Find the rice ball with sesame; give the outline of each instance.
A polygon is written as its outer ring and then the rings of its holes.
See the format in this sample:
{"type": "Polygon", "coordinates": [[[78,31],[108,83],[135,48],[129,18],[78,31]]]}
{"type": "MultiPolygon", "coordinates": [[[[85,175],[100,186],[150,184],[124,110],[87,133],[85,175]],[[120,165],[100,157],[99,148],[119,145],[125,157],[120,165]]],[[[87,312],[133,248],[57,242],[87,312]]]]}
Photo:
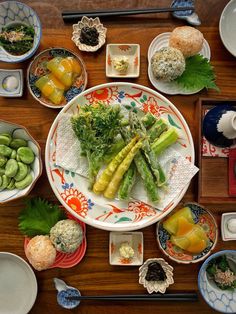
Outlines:
{"type": "Polygon", "coordinates": [[[68,219],[59,221],[51,228],[50,233],[50,238],[52,242],[57,250],[58,251],[65,253],[72,253],[79,247],[82,242],[83,238],[83,231],[81,226],[76,221],[68,219]]]}
{"type": "Polygon", "coordinates": [[[185,60],[183,55],[181,51],[177,49],[169,47],[165,47],[158,50],[160,51],[155,52],[151,59],[151,67],[153,74],[156,79],[168,82],[175,80],[177,77],[181,76],[185,69],[185,60]]]}
{"type": "Polygon", "coordinates": [[[25,253],[30,263],[35,269],[39,271],[47,269],[53,264],[56,258],[56,250],[53,245],[49,238],[49,236],[40,235],[32,238],[29,242],[26,248],[25,253]]]}

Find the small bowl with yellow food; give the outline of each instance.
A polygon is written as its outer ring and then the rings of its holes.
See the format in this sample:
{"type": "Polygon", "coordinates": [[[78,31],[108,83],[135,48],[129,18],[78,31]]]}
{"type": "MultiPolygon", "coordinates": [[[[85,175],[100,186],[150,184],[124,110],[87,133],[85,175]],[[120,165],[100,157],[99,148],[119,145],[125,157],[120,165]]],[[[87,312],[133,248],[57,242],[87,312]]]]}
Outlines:
{"type": "Polygon", "coordinates": [[[56,109],[64,107],[68,102],[85,90],[87,83],[87,73],[85,65],[82,59],[76,53],[64,48],[51,48],[45,50],[38,54],[30,64],[27,73],[27,84],[30,92],[33,97],[44,106],[56,109]]]}
{"type": "Polygon", "coordinates": [[[162,252],[175,262],[187,264],[194,263],[204,260],[212,251],[217,243],[218,235],[218,229],[216,221],[213,215],[206,209],[196,203],[188,203],[182,208],[177,208],[169,215],[158,223],[156,231],[157,237],[157,241],[162,252]]]}

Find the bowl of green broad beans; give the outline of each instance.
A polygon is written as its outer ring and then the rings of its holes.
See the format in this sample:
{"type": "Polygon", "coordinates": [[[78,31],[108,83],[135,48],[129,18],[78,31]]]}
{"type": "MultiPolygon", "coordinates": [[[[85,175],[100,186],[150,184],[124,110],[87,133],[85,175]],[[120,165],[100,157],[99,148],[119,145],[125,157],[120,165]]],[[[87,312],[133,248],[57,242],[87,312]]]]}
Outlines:
{"type": "Polygon", "coordinates": [[[9,122],[0,119],[0,204],[8,202],[27,195],[31,191],[42,172],[41,150],[39,145],[29,133],[25,127],[9,122]]]}
{"type": "Polygon", "coordinates": [[[34,10],[25,4],[17,1],[5,1],[0,3],[0,60],[5,62],[14,63],[21,62],[33,56],[35,53],[40,43],[42,31],[41,23],[37,15],[34,10]]]}

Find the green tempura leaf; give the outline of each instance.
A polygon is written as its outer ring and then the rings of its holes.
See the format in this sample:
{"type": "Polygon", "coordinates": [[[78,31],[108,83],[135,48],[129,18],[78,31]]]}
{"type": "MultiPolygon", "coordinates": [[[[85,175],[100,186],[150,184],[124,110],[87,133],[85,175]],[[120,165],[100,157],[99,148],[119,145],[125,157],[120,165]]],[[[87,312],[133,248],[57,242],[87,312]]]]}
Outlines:
{"type": "Polygon", "coordinates": [[[26,208],[21,211],[19,218],[19,228],[22,233],[30,237],[38,235],[45,235],[50,233],[50,229],[60,220],[66,219],[66,213],[56,205],[50,203],[40,198],[33,198],[26,202],[26,208]]]}
{"type": "Polygon", "coordinates": [[[216,84],[215,81],[216,78],[215,75],[213,68],[208,59],[199,54],[193,56],[186,59],[186,66],[185,70],[181,76],[176,79],[176,82],[182,87],[187,89],[188,90],[195,90],[205,88],[210,88],[219,91],[219,89],[216,84]]]}

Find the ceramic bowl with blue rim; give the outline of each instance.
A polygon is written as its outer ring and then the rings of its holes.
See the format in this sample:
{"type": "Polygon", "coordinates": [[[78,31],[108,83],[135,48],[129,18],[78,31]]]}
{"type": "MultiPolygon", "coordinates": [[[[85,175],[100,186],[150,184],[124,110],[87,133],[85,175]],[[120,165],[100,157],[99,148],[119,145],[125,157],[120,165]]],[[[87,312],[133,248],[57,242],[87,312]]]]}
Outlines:
{"type": "Polygon", "coordinates": [[[214,280],[209,277],[206,270],[210,262],[214,259],[224,255],[231,260],[230,266],[234,264],[234,269],[232,269],[235,273],[236,261],[236,250],[223,250],[209,256],[205,261],[201,267],[198,276],[198,286],[203,298],[207,303],[211,307],[215,310],[224,313],[236,313],[236,288],[229,290],[223,290],[218,287],[214,281],[214,280]]]}
{"type": "Polygon", "coordinates": [[[41,52],[33,59],[28,68],[27,73],[27,83],[29,90],[31,94],[38,102],[47,107],[55,109],[62,108],[70,101],[75,97],[84,91],[87,85],[87,73],[85,64],[81,57],[77,54],[65,48],[61,48],[50,48],[45,50],[41,52]],[[77,76],[75,78],[70,88],[65,90],[63,99],[59,105],[56,105],[42,94],[42,92],[37,88],[35,84],[38,79],[50,73],[50,72],[47,68],[47,63],[54,58],[58,57],[66,58],[71,57],[75,58],[79,65],[81,69],[81,73],[77,76]]]}
{"type": "MultiPolygon", "coordinates": [[[[9,186],[6,188],[2,189],[1,184],[0,189],[0,204],[6,203],[28,195],[41,175],[42,173],[41,149],[39,145],[34,138],[30,134],[25,127],[17,124],[2,120],[0,120],[0,134],[5,134],[7,133],[11,135],[12,139],[23,139],[27,142],[27,146],[33,151],[34,155],[34,160],[28,167],[28,173],[32,174],[33,180],[29,185],[22,189],[13,188],[9,186]]],[[[2,182],[2,180],[5,168],[3,165],[0,169],[1,169],[0,181],[2,182]]]]}
{"type": "Polygon", "coordinates": [[[176,245],[171,241],[171,234],[163,227],[163,222],[180,209],[178,207],[171,212],[167,217],[160,221],[157,225],[156,231],[157,241],[160,248],[162,252],[172,260],[178,263],[187,264],[200,262],[210,255],[210,254],[215,247],[218,237],[218,229],[216,221],[213,215],[207,209],[196,203],[187,203],[182,207],[188,207],[191,211],[192,216],[194,223],[202,227],[205,232],[208,239],[208,244],[206,248],[200,253],[191,253],[187,251],[182,249],[176,245]]]}
{"type": "Polygon", "coordinates": [[[34,39],[33,43],[32,48],[23,54],[19,55],[14,55],[6,51],[7,50],[0,46],[0,61],[11,63],[16,63],[21,62],[33,56],[35,53],[40,43],[41,38],[42,34],[42,28],[40,20],[38,16],[34,10],[25,4],[17,1],[5,1],[0,4],[0,33],[3,27],[8,27],[17,24],[28,26],[32,26],[34,30],[34,39]]]}

